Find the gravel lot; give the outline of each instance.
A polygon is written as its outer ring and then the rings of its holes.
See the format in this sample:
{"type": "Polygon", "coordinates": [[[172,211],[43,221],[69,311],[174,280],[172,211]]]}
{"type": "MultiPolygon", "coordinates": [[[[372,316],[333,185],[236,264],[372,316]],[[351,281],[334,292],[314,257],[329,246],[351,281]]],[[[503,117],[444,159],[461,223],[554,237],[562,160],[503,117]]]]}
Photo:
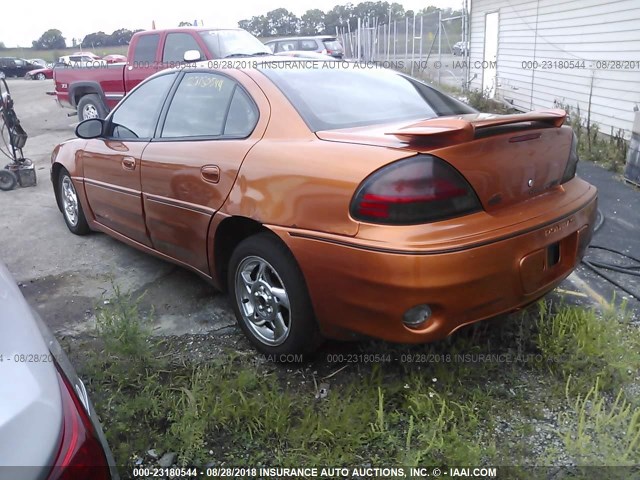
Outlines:
{"type": "Polygon", "coordinates": [[[29,136],[23,153],[37,165],[38,186],[0,193],[0,203],[3,212],[0,216],[0,258],[21,285],[26,298],[58,335],[79,334],[90,326],[96,304],[111,295],[114,283],[122,290],[141,294],[146,291],[142,304],[142,308],[154,306],[158,334],[176,334],[217,332],[224,333],[236,332],[235,319],[225,297],[192,273],[129,247],[101,233],[95,233],[85,237],[75,236],[68,231],[55,202],[49,174],[51,152],[56,144],[73,137],[77,116],[67,117],[71,110],[61,109],[46,92],[54,90],[53,81],[30,81],[10,78],[8,82],[14,100],[16,113],[29,136]]]}

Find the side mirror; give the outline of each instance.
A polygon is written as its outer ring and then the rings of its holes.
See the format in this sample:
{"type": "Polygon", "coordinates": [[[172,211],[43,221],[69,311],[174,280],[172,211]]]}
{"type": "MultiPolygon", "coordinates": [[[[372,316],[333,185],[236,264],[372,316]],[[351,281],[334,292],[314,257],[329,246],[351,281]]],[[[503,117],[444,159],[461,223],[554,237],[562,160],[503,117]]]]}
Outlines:
{"type": "Polygon", "coordinates": [[[184,52],[183,58],[185,62],[196,62],[201,60],[201,55],[200,51],[196,50],[188,50],[184,52]]]}
{"type": "Polygon", "coordinates": [[[77,125],[75,132],[76,136],[83,139],[93,139],[102,136],[104,129],[105,123],[103,119],[96,118],[92,118],[83,121],[77,125]]]}

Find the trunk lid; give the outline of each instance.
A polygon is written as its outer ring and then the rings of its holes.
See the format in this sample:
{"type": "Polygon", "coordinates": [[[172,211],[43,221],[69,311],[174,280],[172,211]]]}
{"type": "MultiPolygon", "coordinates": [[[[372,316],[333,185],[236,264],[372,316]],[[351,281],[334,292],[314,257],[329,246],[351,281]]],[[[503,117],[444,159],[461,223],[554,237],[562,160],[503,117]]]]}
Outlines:
{"type": "Polygon", "coordinates": [[[521,114],[505,115],[472,114],[437,118],[411,123],[381,125],[315,132],[321,140],[375,145],[431,154],[448,162],[462,174],[475,190],[484,208],[488,212],[532,199],[558,186],[561,180],[569,157],[573,135],[571,127],[562,127],[566,114],[562,109],[521,114]]]}

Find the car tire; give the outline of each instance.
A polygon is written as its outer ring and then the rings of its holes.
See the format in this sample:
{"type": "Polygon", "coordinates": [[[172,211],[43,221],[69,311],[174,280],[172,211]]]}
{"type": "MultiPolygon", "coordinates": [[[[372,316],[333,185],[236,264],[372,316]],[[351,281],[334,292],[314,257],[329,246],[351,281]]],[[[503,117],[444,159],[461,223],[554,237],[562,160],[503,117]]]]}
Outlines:
{"type": "Polygon", "coordinates": [[[97,94],[87,94],[81,98],[77,105],[77,112],[79,121],[83,121],[90,118],[99,118],[104,119],[108,112],[101,99],[97,94]]]}
{"type": "Polygon", "coordinates": [[[40,80],[45,80],[46,78],[45,74],[41,73],[40,73],[35,76],[35,79],[40,80]]]}
{"type": "Polygon", "coordinates": [[[18,179],[15,173],[9,170],[3,169],[0,172],[0,190],[5,191],[9,191],[15,188],[18,182],[18,179]]]}
{"type": "Polygon", "coordinates": [[[77,235],[85,235],[89,233],[90,229],[74,185],[72,180],[69,174],[66,170],[62,170],[58,179],[58,196],[62,210],[63,217],[68,228],[71,232],[77,235]]]}
{"type": "Polygon", "coordinates": [[[274,361],[299,361],[316,350],[322,341],[304,278],[292,254],[279,238],[270,233],[261,233],[244,239],[234,250],[229,261],[228,288],[230,298],[239,326],[251,342],[260,352],[272,356],[274,361]],[[299,359],[290,355],[303,355],[299,359]]]}

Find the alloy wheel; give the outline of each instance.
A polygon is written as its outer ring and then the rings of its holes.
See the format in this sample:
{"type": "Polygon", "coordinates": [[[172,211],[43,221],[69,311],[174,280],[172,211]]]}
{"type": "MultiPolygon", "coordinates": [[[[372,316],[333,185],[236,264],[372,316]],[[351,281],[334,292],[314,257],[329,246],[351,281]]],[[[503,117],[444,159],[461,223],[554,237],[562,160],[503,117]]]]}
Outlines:
{"type": "Polygon", "coordinates": [[[290,333],[291,321],[291,311],[289,297],[281,277],[271,264],[259,256],[248,256],[241,261],[236,270],[235,277],[235,295],[242,319],[246,325],[256,338],[263,343],[270,346],[278,346],[285,342],[290,333]]]}

